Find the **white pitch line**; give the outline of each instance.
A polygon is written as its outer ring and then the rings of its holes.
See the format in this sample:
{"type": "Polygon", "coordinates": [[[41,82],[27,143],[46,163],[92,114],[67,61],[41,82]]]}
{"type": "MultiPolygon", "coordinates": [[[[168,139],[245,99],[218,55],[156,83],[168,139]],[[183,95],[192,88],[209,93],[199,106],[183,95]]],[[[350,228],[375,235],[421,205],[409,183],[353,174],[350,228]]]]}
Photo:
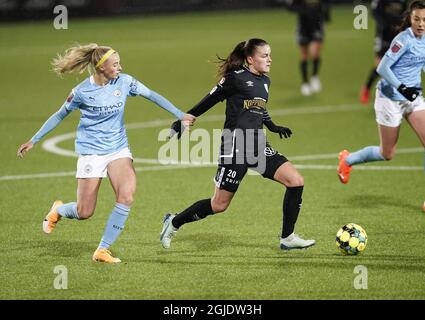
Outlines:
{"type": "Polygon", "coordinates": [[[0,176],[0,181],[11,180],[35,179],[38,178],[50,178],[68,176],[75,176],[75,171],[71,171],[73,172],[64,172],[44,173],[20,175],[0,176]]]}

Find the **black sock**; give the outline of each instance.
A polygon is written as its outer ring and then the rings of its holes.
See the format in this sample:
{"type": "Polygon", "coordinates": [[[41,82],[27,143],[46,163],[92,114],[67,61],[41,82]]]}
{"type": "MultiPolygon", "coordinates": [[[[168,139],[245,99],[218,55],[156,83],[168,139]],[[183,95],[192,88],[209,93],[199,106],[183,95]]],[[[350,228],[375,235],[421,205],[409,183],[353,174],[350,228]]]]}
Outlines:
{"type": "Polygon", "coordinates": [[[300,65],[301,71],[301,72],[303,83],[307,83],[308,81],[307,66],[308,68],[308,61],[301,61],[300,65]]]}
{"type": "Polygon", "coordinates": [[[321,64],[321,59],[319,58],[315,59],[313,59],[313,71],[312,75],[315,76],[317,76],[319,72],[320,62],[321,64]]]}
{"type": "Polygon", "coordinates": [[[377,79],[379,75],[378,74],[376,71],[375,67],[374,69],[372,69],[370,73],[366,84],[366,87],[369,91],[372,86],[373,82],[377,79]]]}
{"type": "Polygon", "coordinates": [[[204,199],[196,202],[186,209],[180,213],[176,215],[172,221],[173,226],[178,229],[184,224],[203,219],[209,215],[214,213],[211,206],[211,199],[204,199]]]}
{"type": "Polygon", "coordinates": [[[298,187],[287,187],[284,198],[283,205],[283,218],[282,235],[281,233],[282,238],[286,238],[288,236],[293,233],[298,216],[301,208],[302,201],[303,185],[298,187]]]}

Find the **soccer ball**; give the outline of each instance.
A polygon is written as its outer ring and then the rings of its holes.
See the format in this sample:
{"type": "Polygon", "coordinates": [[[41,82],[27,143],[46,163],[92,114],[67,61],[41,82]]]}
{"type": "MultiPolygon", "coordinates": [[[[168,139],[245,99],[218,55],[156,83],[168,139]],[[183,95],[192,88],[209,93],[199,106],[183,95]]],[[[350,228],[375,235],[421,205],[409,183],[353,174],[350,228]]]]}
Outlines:
{"type": "Polygon", "coordinates": [[[355,255],[365,250],[367,242],[367,235],[365,231],[362,227],[354,223],[350,223],[345,225],[337,232],[336,237],[336,245],[344,254],[349,255],[355,255]]]}

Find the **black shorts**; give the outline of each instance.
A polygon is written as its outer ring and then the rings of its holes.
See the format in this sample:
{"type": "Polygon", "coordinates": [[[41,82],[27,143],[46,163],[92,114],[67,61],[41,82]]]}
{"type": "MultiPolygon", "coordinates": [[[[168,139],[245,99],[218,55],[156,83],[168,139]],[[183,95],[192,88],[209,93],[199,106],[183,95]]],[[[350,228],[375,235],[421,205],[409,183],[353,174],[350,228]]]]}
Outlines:
{"type": "Polygon", "coordinates": [[[324,38],[323,24],[321,23],[312,23],[310,24],[298,24],[296,35],[298,45],[301,46],[305,46],[309,44],[310,42],[317,41],[322,42],[324,38]]]}
{"type": "Polygon", "coordinates": [[[267,143],[265,148],[263,151],[265,156],[264,159],[265,165],[260,165],[257,163],[252,163],[249,161],[238,161],[234,156],[230,162],[227,158],[225,162],[223,158],[220,158],[216,175],[214,179],[216,186],[220,189],[235,193],[238,188],[248,169],[251,169],[261,174],[264,178],[273,179],[276,172],[281,165],[288,161],[286,157],[276,151],[267,143]]]}

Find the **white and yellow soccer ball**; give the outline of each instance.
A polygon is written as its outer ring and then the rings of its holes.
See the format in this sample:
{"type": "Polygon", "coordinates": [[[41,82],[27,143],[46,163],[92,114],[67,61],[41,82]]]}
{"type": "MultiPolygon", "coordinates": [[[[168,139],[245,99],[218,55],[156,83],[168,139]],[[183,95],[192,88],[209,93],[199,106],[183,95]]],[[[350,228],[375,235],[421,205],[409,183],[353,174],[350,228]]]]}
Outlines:
{"type": "Polygon", "coordinates": [[[367,235],[365,230],[360,226],[354,223],[350,223],[345,225],[339,229],[336,235],[336,245],[344,254],[349,255],[355,255],[365,250],[367,243],[367,235]]]}

